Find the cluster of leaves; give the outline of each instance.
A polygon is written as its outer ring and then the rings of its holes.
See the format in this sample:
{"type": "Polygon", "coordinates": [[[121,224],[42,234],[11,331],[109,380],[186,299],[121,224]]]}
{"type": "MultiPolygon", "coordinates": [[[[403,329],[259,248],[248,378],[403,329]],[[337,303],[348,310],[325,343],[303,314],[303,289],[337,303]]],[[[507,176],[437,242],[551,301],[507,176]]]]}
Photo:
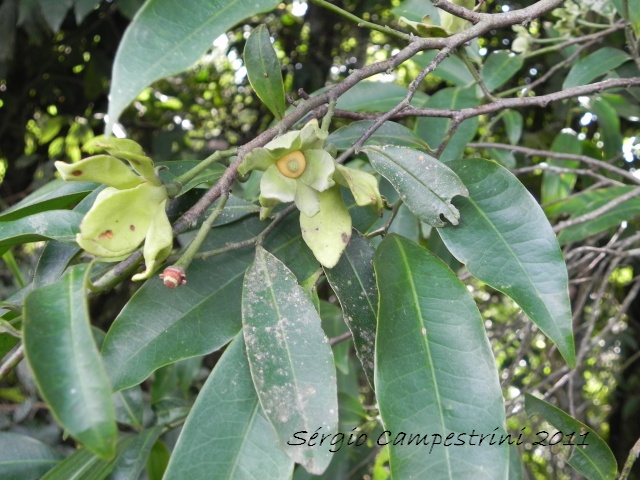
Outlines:
{"type": "MultiPolygon", "coordinates": [[[[587,478],[615,478],[619,466],[602,436],[602,412],[577,410],[574,397],[587,399],[606,381],[589,356],[595,347],[620,355],[620,340],[607,335],[626,328],[625,314],[640,287],[632,275],[640,237],[636,228],[640,179],[632,171],[640,106],[639,1],[567,3],[542,0],[519,10],[481,14],[466,2],[439,2],[444,10],[408,0],[393,12],[423,38],[337,10],[341,15],[405,44],[334,84],[286,104],[280,63],[265,27],[258,27],[245,43],[243,62],[252,89],[272,114],[276,124],[243,143],[198,162],[178,160],[161,164],[167,171],[152,171],[151,160],[134,144],[79,162],[79,142],[66,154],[73,164],[59,167],[65,178],[115,184],[123,195],[142,187],[163,193],[155,200],[131,194],[131,212],[125,204],[99,211],[115,194],[94,183],[53,181],[0,214],[0,252],[17,273],[12,247],[46,240],[31,282],[4,302],[0,327],[0,380],[26,356],[28,374],[57,423],[81,446],[67,455],[15,430],[0,433],[2,478],[139,478],[145,467],[149,478],[352,478],[368,474],[378,478],[522,478],[523,466],[542,479],[564,462],[587,478]],[[134,274],[143,255],[137,248],[144,237],[129,220],[143,202],[146,224],[172,217],[177,241],[171,272],[186,270],[172,285],[151,277],[129,298],[106,333],[92,324],[90,303],[123,284],[134,274]],[[273,181],[275,166],[293,152],[330,166],[321,185],[314,179],[273,181]],[[128,230],[138,232],[117,255],[132,254],[114,266],[88,262],[80,247],[105,257],[102,249],[87,248],[87,237],[102,248],[128,230]],[[540,420],[528,421],[521,411],[544,418],[557,433],[545,444],[532,444],[540,420]],[[512,50],[500,49],[490,32],[514,26],[512,50]],[[562,460],[539,461],[561,445],[573,447],[562,460]],[[412,76],[406,84],[382,81],[395,70],[412,76]],[[493,313],[481,303],[484,294],[504,304],[493,313]],[[509,442],[526,428],[524,451],[509,442]],[[618,309],[613,289],[629,288],[618,309]],[[305,124],[311,116],[323,120],[322,130],[305,124]],[[294,199],[301,212],[279,205],[294,199]],[[473,434],[488,436],[484,444],[472,443],[473,434]],[[167,196],[173,197],[174,208],[163,212],[167,196]],[[299,199],[296,192],[311,188],[313,195],[299,199]],[[115,157],[129,161],[139,177],[115,157]],[[552,399],[570,414],[539,398],[552,399]],[[97,161],[100,175],[88,175],[97,161]],[[301,139],[312,128],[317,138],[301,139]],[[350,226],[340,222],[343,209],[350,226]]],[[[251,15],[271,11],[278,3],[259,0],[248,9],[239,0],[222,10],[212,3],[148,0],[130,24],[118,48],[112,78],[106,133],[122,130],[117,121],[127,105],[147,94],[150,83],[184,70],[198,60],[211,41],[251,15]]],[[[144,229],[148,273],[170,253],[147,257],[147,245],[156,245],[152,228],[144,229]]],[[[97,2],[64,2],[78,14],[97,2]]]]}

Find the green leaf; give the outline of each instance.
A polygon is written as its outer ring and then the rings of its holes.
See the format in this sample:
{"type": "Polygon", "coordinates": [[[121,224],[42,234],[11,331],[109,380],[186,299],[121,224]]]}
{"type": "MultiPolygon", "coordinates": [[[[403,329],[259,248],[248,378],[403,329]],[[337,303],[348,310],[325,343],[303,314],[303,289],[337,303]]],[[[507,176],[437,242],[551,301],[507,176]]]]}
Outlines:
{"type": "Polygon", "coordinates": [[[373,374],[374,370],[375,342],[375,336],[377,319],[378,295],[373,266],[373,260],[374,250],[370,242],[361,234],[354,229],[349,243],[342,257],[336,266],[331,269],[325,269],[325,274],[341,305],[344,313],[344,319],[352,334],[356,352],[371,386],[374,385],[373,374]]]}
{"type": "Polygon", "coordinates": [[[524,60],[524,56],[505,50],[495,51],[487,57],[483,65],[481,73],[481,77],[490,93],[493,92],[503,85],[517,73],[522,67],[524,60]]]}
{"type": "Polygon", "coordinates": [[[393,478],[467,478],[506,479],[508,471],[508,444],[498,445],[498,438],[505,433],[505,419],[502,395],[495,364],[480,314],[471,295],[450,269],[425,249],[393,233],[383,240],[376,251],[374,263],[380,295],[378,326],[376,341],[376,391],[384,428],[389,432],[390,465],[393,478]],[[495,443],[490,446],[488,437],[484,446],[472,445],[471,433],[495,435],[495,443]],[[441,445],[434,444],[436,435],[440,435],[441,445]],[[454,444],[464,440],[464,445],[454,444]],[[449,447],[444,445],[448,437],[449,447]]]}
{"type": "Polygon", "coordinates": [[[20,218],[49,210],[63,210],[81,200],[98,187],[98,184],[89,182],[67,182],[58,179],[50,182],[37,190],[18,203],[0,213],[0,222],[16,220],[20,218]]]}
{"type": "MultiPolygon", "coordinates": [[[[158,279],[150,279],[133,296],[112,325],[102,348],[105,365],[115,391],[138,384],[160,367],[189,357],[207,354],[219,349],[233,338],[241,328],[241,314],[240,305],[242,278],[253,257],[251,249],[242,249],[202,260],[195,260],[186,272],[188,284],[169,291],[158,279]]],[[[267,239],[264,246],[274,253],[302,278],[306,278],[318,268],[311,252],[304,246],[297,226],[298,220],[297,215],[289,215],[267,239]]],[[[260,233],[267,225],[252,216],[241,221],[215,229],[211,241],[207,240],[203,247],[204,251],[220,248],[230,243],[242,241],[260,233]]]]}
{"type": "Polygon", "coordinates": [[[366,147],[363,151],[367,154],[373,167],[394,186],[403,201],[419,219],[433,226],[442,226],[446,225],[441,216],[456,226],[460,217],[459,212],[451,202],[452,198],[457,195],[468,195],[467,189],[454,172],[448,167],[428,154],[412,149],[396,147],[366,147]]]}
{"type": "MultiPolygon", "coordinates": [[[[346,110],[368,112],[382,112],[393,108],[405,98],[408,92],[406,87],[395,84],[384,82],[363,81],[355,85],[344,94],[340,96],[336,104],[336,108],[346,110]]],[[[420,92],[415,92],[419,95],[414,96],[414,100],[419,101],[426,101],[426,95],[420,92]]]]}
{"type": "Polygon", "coordinates": [[[76,23],[79,25],[84,19],[96,6],[100,4],[100,0],[74,0],[74,10],[76,19],[76,23]]]}
{"type": "Polygon", "coordinates": [[[620,122],[615,108],[602,98],[593,98],[590,102],[590,109],[597,117],[598,125],[602,133],[602,138],[604,145],[605,159],[612,159],[622,153],[623,141],[620,122]]]}
{"type": "Polygon", "coordinates": [[[113,469],[108,478],[110,480],[138,480],[146,464],[150,451],[162,432],[163,426],[159,425],[143,431],[126,441],[126,448],[124,448],[113,464],[113,469]]]}
{"type": "Polygon", "coordinates": [[[89,450],[106,459],[114,455],[117,434],[111,389],[91,333],[84,286],[84,278],[88,265],[75,266],[56,283],[32,291],[25,299],[23,337],[26,357],[33,372],[41,394],[50,407],[53,414],[62,426],[89,450]]]}
{"type": "MultiPolygon", "coordinates": [[[[542,193],[542,203],[546,204],[554,202],[567,197],[573,189],[577,178],[575,174],[559,174],[546,170],[543,173],[541,193],[542,193]]],[[[554,140],[551,146],[551,151],[557,153],[582,154],[582,144],[575,132],[568,130],[560,133],[554,140]]],[[[560,160],[550,157],[545,160],[550,165],[560,166],[568,168],[577,168],[581,163],[577,160],[560,160]]]]}
{"type": "Polygon", "coordinates": [[[146,469],[147,476],[149,480],[162,480],[166,469],[170,459],[171,453],[168,448],[162,440],[158,439],[153,445],[150,452],[147,460],[146,469]]]}
{"type": "MultiPolygon", "coordinates": [[[[218,163],[214,163],[206,169],[198,174],[195,178],[183,185],[180,191],[179,196],[183,195],[199,185],[206,184],[212,185],[217,182],[225,171],[226,167],[218,163]]],[[[185,173],[199,165],[201,161],[180,161],[158,162],[155,166],[162,167],[166,167],[166,170],[160,172],[160,177],[169,181],[175,180],[175,178],[185,173]]]]}
{"type": "MultiPolygon", "coordinates": [[[[323,300],[319,300],[316,289],[312,293],[312,300],[316,309],[320,314],[322,322],[322,328],[325,333],[330,339],[338,337],[349,333],[349,330],[344,320],[342,311],[338,305],[323,300]]],[[[351,342],[346,341],[342,341],[331,346],[337,371],[345,375],[349,375],[349,368],[351,348],[351,342]]],[[[320,275],[322,271],[317,272],[320,275]]]]}
{"type": "MultiPolygon", "coordinates": [[[[460,87],[464,87],[472,84],[475,80],[473,76],[469,71],[463,60],[457,54],[446,58],[440,63],[432,75],[439,77],[448,82],[460,87]]],[[[438,52],[433,50],[414,56],[412,59],[423,69],[437,56],[438,52]]]]}
{"type": "MultiPolygon", "coordinates": [[[[466,88],[447,88],[437,91],[423,106],[428,108],[445,109],[458,109],[479,106],[479,101],[476,95],[476,86],[466,88]]],[[[440,160],[445,162],[461,158],[466,146],[475,136],[479,123],[478,118],[474,117],[463,121],[452,136],[447,146],[440,156],[440,160]]],[[[451,124],[451,120],[444,118],[431,118],[421,117],[416,120],[415,130],[419,137],[423,139],[434,149],[438,147],[445,137],[451,124]]]]}
{"type": "Polygon", "coordinates": [[[79,225],[83,217],[81,213],[65,210],[51,210],[44,212],[35,214],[12,221],[3,222],[0,237],[0,251],[5,252],[7,247],[17,244],[27,243],[44,240],[56,240],[68,243],[75,243],[75,234],[79,232],[79,225]]]}
{"type": "Polygon", "coordinates": [[[3,480],[35,480],[39,478],[58,463],[63,457],[49,446],[31,437],[10,432],[0,432],[0,468],[3,480]]]}
{"type": "Polygon", "coordinates": [[[603,47],[583,58],[574,64],[564,80],[562,90],[586,84],[606,74],[632,58],[624,51],[610,47],[603,47]]]}
{"type": "MultiPolygon", "coordinates": [[[[365,143],[365,145],[392,145],[409,147],[417,149],[429,150],[429,145],[417,136],[414,132],[403,125],[390,121],[386,121],[365,143]]],[[[344,150],[349,148],[361,137],[363,133],[373,125],[374,121],[370,120],[354,121],[346,126],[339,128],[329,135],[327,142],[335,145],[338,150],[344,150]]]]}
{"type": "Polygon", "coordinates": [[[624,0],[612,0],[612,2],[615,6],[621,17],[622,17],[628,20],[635,33],[637,37],[640,37],[640,0],[629,0],[625,2],[624,0]],[[627,7],[625,10],[625,3],[627,7]]]}
{"type": "Polygon", "coordinates": [[[291,459],[303,465],[310,473],[321,474],[330,462],[332,454],[327,448],[318,446],[312,447],[290,443],[295,432],[314,432],[318,429],[325,433],[335,433],[338,425],[338,411],[335,369],[332,352],[321,326],[321,320],[311,301],[289,269],[269,252],[258,246],[255,261],[246,274],[243,287],[242,306],[243,331],[252,378],[262,406],[267,417],[274,428],[281,444],[291,459]]]}
{"type": "Polygon", "coordinates": [[[522,136],[523,127],[523,123],[524,123],[522,114],[514,110],[506,110],[502,118],[505,125],[506,132],[508,137],[511,144],[517,144],[522,136]]]}
{"type": "Polygon", "coordinates": [[[39,0],[40,5],[40,9],[47,23],[53,32],[58,32],[59,29],[73,3],[73,0],[39,0]]]}
{"type": "Polygon", "coordinates": [[[277,6],[279,2],[272,0],[213,0],[206,2],[198,0],[188,0],[177,2],[170,0],[149,0],[144,4],[128,27],[119,45],[114,64],[111,85],[106,132],[110,134],[113,126],[124,109],[146,87],[158,79],[181,72],[197,61],[210,46],[212,41],[242,20],[256,14],[269,11],[277,6]]]}
{"type": "Polygon", "coordinates": [[[575,366],[575,351],[572,329],[571,307],[568,291],[568,274],[557,240],[545,216],[537,202],[512,174],[495,162],[479,159],[453,161],[448,164],[458,175],[469,190],[469,198],[456,198],[453,203],[460,209],[461,221],[457,227],[440,229],[439,233],[450,251],[474,276],[515,300],[529,317],[556,345],[569,366],[575,366]]]}
{"type": "Polygon", "coordinates": [[[201,390],[180,434],[164,478],[170,480],[188,478],[192,479],[209,478],[215,470],[215,479],[244,480],[254,479],[277,480],[289,477],[294,464],[279,445],[274,431],[261,409],[252,381],[243,338],[240,334],[228,347],[201,390]]]}
{"type": "MultiPolygon", "coordinates": [[[[630,221],[640,215],[640,198],[629,199],[606,212],[589,221],[571,226],[561,231],[558,235],[558,241],[563,245],[573,242],[577,242],[613,227],[619,226],[624,221],[630,221]]],[[[582,193],[568,200],[566,204],[557,206],[556,213],[566,212],[571,214],[569,219],[581,216],[599,208],[623,194],[627,193],[637,187],[624,187],[620,186],[607,189],[600,189],[582,193]]]]}
{"type": "Polygon", "coordinates": [[[606,442],[597,435],[593,430],[556,407],[525,392],[525,409],[528,415],[538,414],[560,431],[566,435],[574,431],[576,447],[572,449],[571,455],[568,462],[574,469],[589,480],[614,480],[617,476],[617,464],[614,456],[606,442]],[[586,444],[580,447],[581,442],[586,444]]]}
{"type": "Polygon", "coordinates": [[[269,33],[265,24],[261,24],[252,31],[245,45],[244,52],[244,60],[247,71],[247,76],[252,87],[258,96],[278,120],[283,118],[286,108],[283,82],[280,63],[274,48],[271,42],[269,33]]]}

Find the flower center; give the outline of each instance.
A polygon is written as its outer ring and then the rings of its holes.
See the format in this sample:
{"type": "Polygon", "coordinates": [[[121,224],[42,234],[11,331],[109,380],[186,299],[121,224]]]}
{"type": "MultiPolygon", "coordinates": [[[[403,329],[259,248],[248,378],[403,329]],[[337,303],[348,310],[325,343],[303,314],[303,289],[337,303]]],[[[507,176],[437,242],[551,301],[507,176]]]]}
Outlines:
{"type": "Polygon", "coordinates": [[[306,159],[303,153],[298,150],[286,154],[276,161],[276,165],[281,174],[289,178],[298,178],[303,174],[306,168],[306,159]]]}

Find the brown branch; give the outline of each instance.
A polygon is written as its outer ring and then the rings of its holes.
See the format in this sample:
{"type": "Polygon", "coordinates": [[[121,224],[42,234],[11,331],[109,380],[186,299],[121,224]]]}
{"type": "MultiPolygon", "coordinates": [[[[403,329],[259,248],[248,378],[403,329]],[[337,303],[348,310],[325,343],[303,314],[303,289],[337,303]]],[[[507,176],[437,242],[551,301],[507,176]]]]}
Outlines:
{"type": "Polygon", "coordinates": [[[536,149],[514,145],[498,143],[471,143],[467,145],[472,148],[493,148],[503,150],[509,150],[513,152],[521,153],[527,156],[538,156],[552,158],[569,161],[579,161],[599,169],[607,170],[614,174],[625,178],[636,184],[640,185],[640,179],[633,174],[627,171],[607,163],[585,155],[562,153],[536,149]]]}

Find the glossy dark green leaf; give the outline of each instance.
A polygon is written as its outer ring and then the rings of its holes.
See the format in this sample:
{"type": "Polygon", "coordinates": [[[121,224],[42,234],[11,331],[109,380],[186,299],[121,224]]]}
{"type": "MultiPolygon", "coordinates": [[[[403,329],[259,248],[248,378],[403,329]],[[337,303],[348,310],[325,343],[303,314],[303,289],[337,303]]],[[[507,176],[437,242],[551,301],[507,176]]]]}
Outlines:
{"type": "Polygon", "coordinates": [[[108,478],[110,480],[138,480],[146,465],[146,462],[152,447],[155,443],[162,432],[164,426],[155,426],[155,427],[142,431],[126,441],[126,445],[113,464],[113,469],[108,478]]]}
{"type": "Polygon", "coordinates": [[[510,51],[500,50],[492,53],[487,57],[482,67],[481,76],[487,88],[491,93],[503,85],[517,73],[522,67],[524,59],[523,55],[516,54],[510,51]]]}
{"type": "Polygon", "coordinates": [[[253,15],[271,10],[278,5],[278,1],[268,0],[257,0],[249,2],[242,0],[215,0],[204,2],[197,0],[186,0],[178,2],[171,0],[149,0],[144,4],[128,27],[119,45],[113,68],[106,132],[110,133],[113,126],[124,109],[146,87],[156,80],[183,71],[191,65],[211,46],[211,42],[240,21],[253,15]]]}
{"type": "Polygon", "coordinates": [[[251,373],[263,410],[276,432],[278,439],[290,458],[301,464],[311,473],[322,474],[332,458],[327,447],[290,444],[293,434],[300,431],[315,432],[317,428],[324,433],[333,433],[337,431],[338,421],[338,411],[335,368],[332,352],[321,326],[321,320],[311,301],[289,269],[274,256],[261,247],[257,247],[255,261],[246,274],[243,287],[242,304],[243,331],[251,373]]]}
{"type": "MultiPolygon", "coordinates": [[[[610,210],[597,216],[593,219],[564,229],[558,235],[558,240],[561,245],[579,241],[602,232],[610,228],[619,226],[624,221],[630,221],[640,216],[640,198],[630,198],[610,210]]],[[[554,205],[556,214],[565,212],[570,214],[569,220],[584,215],[597,209],[616,199],[620,195],[627,193],[637,187],[621,187],[594,190],[582,193],[570,199],[564,204],[554,205]]]]}
{"type": "Polygon", "coordinates": [[[511,144],[517,144],[522,136],[523,126],[524,121],[521,113],[517,111],[513,110],[506,110],[502,118],[505,125],[506,132],[508,137],[511,144]]]}
{"type": "MultiPolygon", "coordinates": [[[[206,184],[212,185],[220,179],[226,168],[223,164],[214,163],[206,169],[201,172],[194,178],[183,185],[180,191],[179,196],[183,195],[199,185],[206,184]]],[[[167,171],[161,172],[161,178],[166,179],[170,181],[194,168],[201,163],[198,161],[192,161],[182,161],[160,162],[155,166],[166,167],[167,171]]]]}
{"type": "MultiPolygon", "coordinates": [[[[345,110],[369,112],[380,112],[388,110],[392,108],[402,101],[406,96],[408,92],[406,87],[395,84],[383,82],[364,81],[357,84],[344,94],[340,96],[336,104],[336,108],[345,110]]],[[[415,92],[418,94],[414,96],[414,101],[426,100],[426,95],[420,92],[415,92]]]]}
{"type": "Polygon", "coordinates": [[[16,220],[20,218],[49,210],[61,210],[73,205],[81,200],[98,187],[98,184],[87,182],[68,182],[61,180],[54,180],[40,188],[28,196],[18,203],[0,213],[0,222],[16,220]]]}
{"type": "Polygon", "coordinates": [[[400,195],[401,199],[419,219],[433,226],[441,226],[446,225],[441,216],[453,224],[457,224],[460,216],[458,211],[451,202],[452,197],[460,195],[468,195],[467,189],[454,172],[444,164],[423,152],[407,148],[395,147],[366,147],[363,151],[367,154],[373,167],[393,185],[400,195]]]}
{"type": "Polygon", "coordinates": [[[73,3],[74,0],[39,0],[41,11],[47,23],[53,32],[57,32],[66,16],[73,3]]]}
{"type": "Polygon", "coordinates": [[[293,463],[278,444],[277,438],[260,405],[252,382],[242,334],[229,345],[202,388],[181,432],[165,475],[165,480],[210,478],[215,471],[215,479],[244,480],[254,479],[277,480],[287,478],[291,473],[293,463]]]}
{"type": "MultiPolygon", "coordinates": [[[[423,106],[430,108],[445,109],[458,109],[479,106],[479,101],[476,95],[476,86],[466,88],[447,88],[437,91],[423,106]]],[[[478,128],[478,118],[474,117],[466,120],[461,123],[440,156],[440,160],[445,162],[461,158],[466,146],[474,137],[478,128]]],[[[419,137],[425,140],[432,148],[437,149],[445,137],[451,124],[451,120],[444,118],[429,118],[423,117],[416,120],[415,130],[419,137]]]]}
{"type": "Polygon", "coordinates": [[[640,37],[640,0],[612,0],[612,2],[615,6],[621,17],[627,19],[634,30],[637,37],[640,37]]]}
{"type": "MultiPolygon", "coordinates": [[[[613,454],[604,440],[598,436],[596,432],[584,424],[576,420],[566,413],[554,406],[525,392],[525,409],[528,415],[538,414],[557,429],[566,435],[572,432],[576,433],[573,442],[577,445],[572,451],[571,458],[566,462],[582,475],[589,480],[614,480],[617,476],[617,464],[613,454]],[[577,446],[585,442],[585,446],[577,446]]],[[[564,444],[568,440],[565,436],[564,444]]]]}
{"type": "MultiPolygon", "coordinates": [[[[249,247],[201,260],[195,260],[187,271],[188,284],[170,291],[156,278],[149,279],[134,295],[111,326],[101,352],[115,391],[140,383],[159,367],[187,358],[212,352],[229,342],[241,328],[240,301],[243,275],[253,258],[253,250],[249,247]]],[[[297,215],[290,215],[267,239],[265,246],[282,260],[301,278],[306,278],[318,267],[313,255],[303,242],[297,224],[297,215]]],[[[250,217],[234,223],[214,229],[211,240],[204,241],[203,251],[220,248],[230,243],[241,241],[259,234],[269,223],[250,217]]]]}
{"type": "Polygon", "coordinates": [[[74,10],[76,19],[76,23],[79,25],[84,19],[100,2],[99,0],[74,0],[74,10]]]}
{"type": "Polygon", "coordinates": [[[480,314],[470,293],[447,266],[421,246],[396,235],[388,235],[381,243],[376,251],[374,262],[380,296],[376,353],[376,391],[384,428],[389,431],[390,466],[393,478],[448,478],[507,479],[509,457],[507,445],[498,446],[497,439],[504,433],[505,417],[501,390],[495,364],[480,314]],[[473,431],[477,434],[495,434],[496,444],[469,445],[473,431]],[[433,444],[439,434],[441,445],[433,444]],[[464,445],[453,445],[464,440],[464,445]],[[450,446],[444,445],[448,437],[450,446]]]}
{"type": "MultiPolygon", "coordinates": [[[[391,145],[408,147],[428,150],[429,146],[422,140],[411,130],[404,126],[395,122],[387,121],[365,142],[365,145],[391,145]]],[[[346,126],[339,128],[329,135],[327,142],[335,145],[338,150],[344,150],[350,148],[374,122],[370,120],[363,120],[354,122],[346,126]]]]}
{"type": "Polygon", "coordinates": [[[171,453],[165,443],[159,438],[153,445],[147,459],[146,470],[148,480],[162,480],[170,459],[171,453]]]}
{"type": "MultiPolygon", "coordinates": [[[[319,300],[317,291],[312,292],[312,300],[316,309],[319,313],[322,321],[322,328],[329,339],[335,338],[349,333],[349,330],[343,318],[343,313],[339,306],[323,300],[319,300]]],[[[349,373],[349,363],[352,343],[349,341],[341,341],[331,346],[337,371],[341,372],[345,375],[349,373]]]]}
{"type": "Polygon", "coordinates": [[[274,48],[271,42],[269,33],[265,24],[261,24],[252,31],[245,45],[244,54],[244,61],[247,71],[247,76],[252,87],[257,95],[277,119],[282,119],[286,108],[284,88],[280,63],[274,48]]]}
{"type": "Polygon", "coordinates": [[[77,212],[65,210],[51,210],[44,212],[35,214],[15,220],[0,223],[1,227],[0,232],[0,251],[5,251],[7,247],[17,244],[46,240],[56,240],[69,243],[75,243],[75,234],[79,232],[79,225],[82,219],[83,215],[77,212]]]}
{"type": "Polygon", "coordinates": [[[627,53],[622,50],[610,47],[604,47],[598,49],[575,63],[567,75],[563,83],[562,89],[565,89],[587,84],[596,79],[608,73],[631,58],[627,53]]]}
{"type": "Polygon", "coordinates": [[[114,454],[117,433],[111,389],[91,333],[84,284],[86,264],[73,267],[58,282],[32,291],[25,299],[23,334],[25,355],[34,374],[40,393],[61,425],[90,451],[102,457],[109,458],[114,454]]]}
{"type": "Polygon", "coordinates": [[[620,122],[617,112],[612,105],[602,98],[593,98],[590,102],[590,109],[597,117],[598,125],[601,131],[601,139],[604,144],[605,159],[611,159],[622,153],[623,139],[620,122]]]}
{"type": "Polygon", "coordinates": [[[49,241],[42,250],[34,275],[33,282],[35,287],[43,286],[54,282],[62,275],[73,258],[82,250],[77,246],[55,241],[49,241]]]}
{"type": "MultiPolygon", "coordinates": [[[[432,75],[439,77],[457,86],[462,87],[468,86],[475,81],[473,76],[463,61],[459,56],[453,55],[444,59],[438,66],[432,75]]],[[[425,68],[436,56],[438,52],[434,50],[417,55],[412,58],[421,68],[425,68]]]]}
{"type": "MultiPolygon", "coordinates": [[[[572,191],[576,181],[576,175],[567,173],[560,174],[545,170],[543,174],[541,193],[542,193],[542,203],[545,204],[551,203],[567,197],[572,191]]],[[[582,154],[582,145],[576,133],[572,131],[563,131],[557,135],[551,146],[551,151],[557,153],[582,154]]],[[[577,168],[581,163],[576,160],[559,160],[550,157],[546,159],[547,164],[569,168],[577,168]]]]}
{"type": "Polygon", "coordinates": [[[344,319],[352,334],[356,352],[371,385],[374,385],[373,377],[375,349],[375,337],[377,318],[378,295],[373,266],[373,260],[374,250],[370,242],[361,234],[354,230],[350,241],[338,264],[332,269],[325,269],[325,274],[343,309],[344,319]]]}
{"type": "Polygon", "coordinates": [[[557,240],[540,206],[519,181],[508,171],[494,162],[481,159],[468,159],[448,163],[469,190],[469,198],[459,197],[453,200],[460,211],[461,219],[459,226],[440,229],[439,233],[450,251],[474,276],[515,300],[529,317],[556,345],[569,366],[575,366],[575,350],[572,329],[571,307],[568,291],[568,274],[557,240]]]}
{"type": "Polygon", "coordinates": [[[63,457],[49,446],[33,438],[15,433],[9,432],[0,432],[0,470],[3,480],[34,480],[38,479],[45,473],[56,465],[63,457]]]}

